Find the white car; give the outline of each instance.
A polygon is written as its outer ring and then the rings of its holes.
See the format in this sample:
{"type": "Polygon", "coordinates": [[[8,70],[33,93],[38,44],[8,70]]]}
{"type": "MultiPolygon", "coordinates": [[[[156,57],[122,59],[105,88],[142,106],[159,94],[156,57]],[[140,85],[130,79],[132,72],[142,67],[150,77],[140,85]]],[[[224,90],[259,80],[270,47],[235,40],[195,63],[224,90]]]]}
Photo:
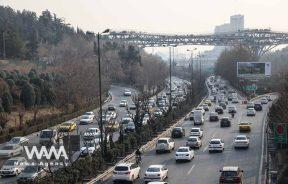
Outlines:
{"type": "Polygon", "coordinates": [[[260,100],[261,104],[267,104],[269,102],[267,98],[263,98],[260,100]]]}
{"type": "Polygon", "coordinates": [[[140,167],[137,165],[133,163],[122,163],[117,165],[116,165],[113,172],[113,182],[115,183],[119,181],[129,182],[133,183],[133,181],[140,177],[140,167]]]}
{"type": "Polygon", "coordinates": [[[190,132],[190,136],[196,136],[200,138],[204,137],[203,136],[203,130],[200,128],[191,128],[190,132]]]}
{"type": "Polygon", "coordinates": [[[194,156],[194,150],[193,150],[189,147],[179,147],[175,154],[175,160],[176,162],[180,160],[186,160],[190,161],[194,158],[195,154],[194,156]]]}
{"type": "Polygon", "coordinates": [[[175,142],[170,138],[159,138],[156,144],[156,153],[167,151],[172,152],[170,151],[174,150],[175,146],[175,142]]]}
{"type": "Polygon", "coordinates": [[[147,184],[169,184],[166,182],[150,182],[147,184]]]}
{"type": "Polygon", "coordinates": [[[94,117],[95,116],[89,115],[84,115],[82,116],[81,117],[81,118],[79,122],[79,124],[85,125],[88,124],[93,123],[94,117]]]}
{"type": "Polygon", "coordinates": [[[249,138],[245,135],[238,135],[234,140],[234,148],[249,148],[249,142],[250,144],[249,138]]]}
{"type": "Polygon", "coordinates": [[[22,154],[23,150],[23,147],[17,144],[8,144],[4,145],[4,146],[0,148],[0,158],[9,158],[22,154]]]}
{"type": "Polygon", "coordinates": [[[209,152],[209,153],[215,151],[219,151],[223,152],[224,150],[224,142],[220,139],[212,139],[209,143],[209,148],[208,146],[209,152]]]}
{"type": "Polygon", "coordinates": [[[28,145],[29,141],[29,139],[24,137],[14,137],[6,144],[16,144],[21,146],[26,145],[28,145]]]}
{"type": "Polygon", "coordinates": [[[110,118],[112,119],[116,119],[117,117],[117,113],[114,111],[107,111],[106,116],[112,117],[110,118]]]}
{"type": "Polygon", "coordinates": [[[86,115],[92,116],[93,120],[95,117],[95,113],[91,111],[87,112],[83,114],[86,115]]]}
{"type": "Polygon", "coordinates": [[[0,175],[3,177],[4,176],[15,176],[21,173],[24,169],[27,162],[27,160],[23,157],[13,157],[15,158],[11,158],[5,161],[0,171],[0,175]]]}
{"type": "Polygon", "coordinates": [[[228,113],[236,113],[237,111],[237,110],[236,106],[228,106],[228,113]]]}
{"type": "Polygon", "coordinates": [[[86,141],[85,140],[84,145],[85,146],[81,147],[80,152],[80,156],[85,157],[83,156],[91,155],[95,150],[100,148],[100,145],[95,142],[97,141],[93,140],[89,140],[91,141],[86,141]]]}
{"type": "Polygon", "coordinates": [[[97,128],[92,128],[94,127],[88,129],[88,131],[87,129],[83,135],[83,139],[86,140],[90,140],[95,139],[98,134],[100,134],[100,130],[97,128]]]}
{"type": "Polygon", "coordinates": [[[247,110],[247,116],[255,116],[256,114],[256,112],[254,108],[250,108],[248,109],[247,110]]]}
{"type": "Polygon", "coordinates": [[[131,96],[132,94],[133,93],[129,90],[125,89],[124,92],[124,96],[131,96]]]}
{"type": "Polygon", "coordinates": [[[205,111],[209,111],[209,105],[207,104],[203,104],[202,106],[205,111]]]}
{"type": "Polygon", "coordinates": [[[239,101],[237,97],[233,97],[232,99],[232,103],[239,103],[239,101]]]}
{"type": "Polygon", "coordinates": [[[195,108],[195,110],[201,110],[203,115],[205,115],[205,111],[203,107],[199,106],[200,107],[195,108]]]}
{"type": "Polygon", "coordinates": [[[119,106],[120,107],[127,107],[128,105],[128,104],[127,100],[121,100],[119,106]]]}
{"type": "Polygon", "coordinates": [[[168,168],[166,166],[162,165],[150,165],[146,171],[144,175],[144,179],[145,183],[151,182],[152,181],[164,181],[168,176],[168,168]]]}
{"type": "Polygon", "coordinates": [[[202,142],[200,138],[197,136],[191,136],[187,139],[186,144],[186,146],[189,146],[191,148],[200,148],[202,146],[202,142]]]}

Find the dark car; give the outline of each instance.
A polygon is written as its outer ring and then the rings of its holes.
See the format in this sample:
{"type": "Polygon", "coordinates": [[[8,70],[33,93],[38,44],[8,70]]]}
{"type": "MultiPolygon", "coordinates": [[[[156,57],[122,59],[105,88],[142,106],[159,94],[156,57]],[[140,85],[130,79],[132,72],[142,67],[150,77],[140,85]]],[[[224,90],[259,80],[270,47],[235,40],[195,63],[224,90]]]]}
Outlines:
{"type": "Polygon", "coordinates": [[[238,184],[242,184],[243,182],[242,177],[243,179],[243,170],[236,166],[224,166],[222,170],[220,170],[221,173],[219,181],[220,184],[229,183],[238,184]]]}
{"type": "Polygon", "coordinates": [[[221,106],[217,106],[215,109],[215,113],[216,112],[219,114],[223,114],[224,111],[222,107],[221,106]]]}
{"type": "Polygon", "coordinates": [[[254,109],[257,111],[262,111],[262,104],[258,103],[255,103],[254,105],[254,109]]]}
{"type": "Polygon", "coordinates": [[[209,115],[209,121],[219,121],[219,117],[217,112],[211,112],[209,115]]]}
{"type": "Polygon", "coordinates": [[[229,118],[227,117],[223,117],[220,122],[220,127],[230,127],[231,126],[231,122],[229,118]]]}
{"type": "Polygon", "coordinates": [[[185,132],[184,128],[180,127],[176,127],[174,128],[173,129],[171,135],[172,138],[180,138],[185,137],[185,132]]]}
{"type": "Polygon", "coordinates": [[[219,103],[219,107],[220,106],[224,109],[226,109],[226,103],[223,101],[219,103]]]}

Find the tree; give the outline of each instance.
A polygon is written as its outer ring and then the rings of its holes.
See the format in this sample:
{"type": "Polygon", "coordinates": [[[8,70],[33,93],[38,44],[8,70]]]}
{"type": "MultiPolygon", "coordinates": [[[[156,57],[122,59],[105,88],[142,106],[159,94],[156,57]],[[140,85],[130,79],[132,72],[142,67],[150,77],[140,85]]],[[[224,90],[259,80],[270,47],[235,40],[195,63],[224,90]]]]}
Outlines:
{"type": "Polygon", "coordinates": [[[11,108],[13,104],[13,99],[10,93],[11,92],[5,92],[2,97],[2,105],[4,109],[5,112],[10,113],[11,113],[11,108]]]}
{"type": "Polygon", "coordinates": [[[8,114],[4,112],[0,112],[0,125],[2,129],[5,129],[8,121],[9,121],[8,114]]]}
{"type": "Polygon", "coordinates": [[[24,84],[21,91],[20,98],[21,102],[24,104],[25,108],[27,108],[32,107],[35,103],[36,96],[35,93],[33,86],[28,83],[24,84]]]}

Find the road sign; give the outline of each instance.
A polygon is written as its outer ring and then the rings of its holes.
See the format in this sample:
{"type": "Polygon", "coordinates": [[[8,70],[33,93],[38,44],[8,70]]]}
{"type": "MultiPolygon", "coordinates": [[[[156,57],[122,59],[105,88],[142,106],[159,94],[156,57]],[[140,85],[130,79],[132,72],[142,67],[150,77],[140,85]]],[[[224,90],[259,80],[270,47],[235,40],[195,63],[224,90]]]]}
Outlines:
{"type": "Polygon", "coordinates": [[[273,126],[274,124],[273,130],[274,128],[274,141],[277,143],[282,143],[286,144],[287,142],[287,128],[288,128],[287,124],[283,123],[274,123],[273,126]]]}
{"type": "Polygon", "coordinates": [[[255,85],[246,85],[248,86],[244,86],[244,89],[247,91],[256,91],[257,90],[257,86],[255,85]]]}

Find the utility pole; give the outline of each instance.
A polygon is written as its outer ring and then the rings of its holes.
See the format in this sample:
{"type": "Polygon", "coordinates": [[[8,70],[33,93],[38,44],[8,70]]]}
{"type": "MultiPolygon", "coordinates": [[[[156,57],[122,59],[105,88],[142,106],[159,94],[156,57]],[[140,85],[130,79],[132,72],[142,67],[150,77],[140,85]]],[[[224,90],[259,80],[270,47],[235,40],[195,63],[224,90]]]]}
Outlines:
{"type": "Polygon", "coordinates": [[[171,56],[171,47],[169,47],[169,62],[170,66],[169,71],[169,81],[170,91],[169,106],[169,110],[173,109],[172,108],[172,71],[171,56]]]}

